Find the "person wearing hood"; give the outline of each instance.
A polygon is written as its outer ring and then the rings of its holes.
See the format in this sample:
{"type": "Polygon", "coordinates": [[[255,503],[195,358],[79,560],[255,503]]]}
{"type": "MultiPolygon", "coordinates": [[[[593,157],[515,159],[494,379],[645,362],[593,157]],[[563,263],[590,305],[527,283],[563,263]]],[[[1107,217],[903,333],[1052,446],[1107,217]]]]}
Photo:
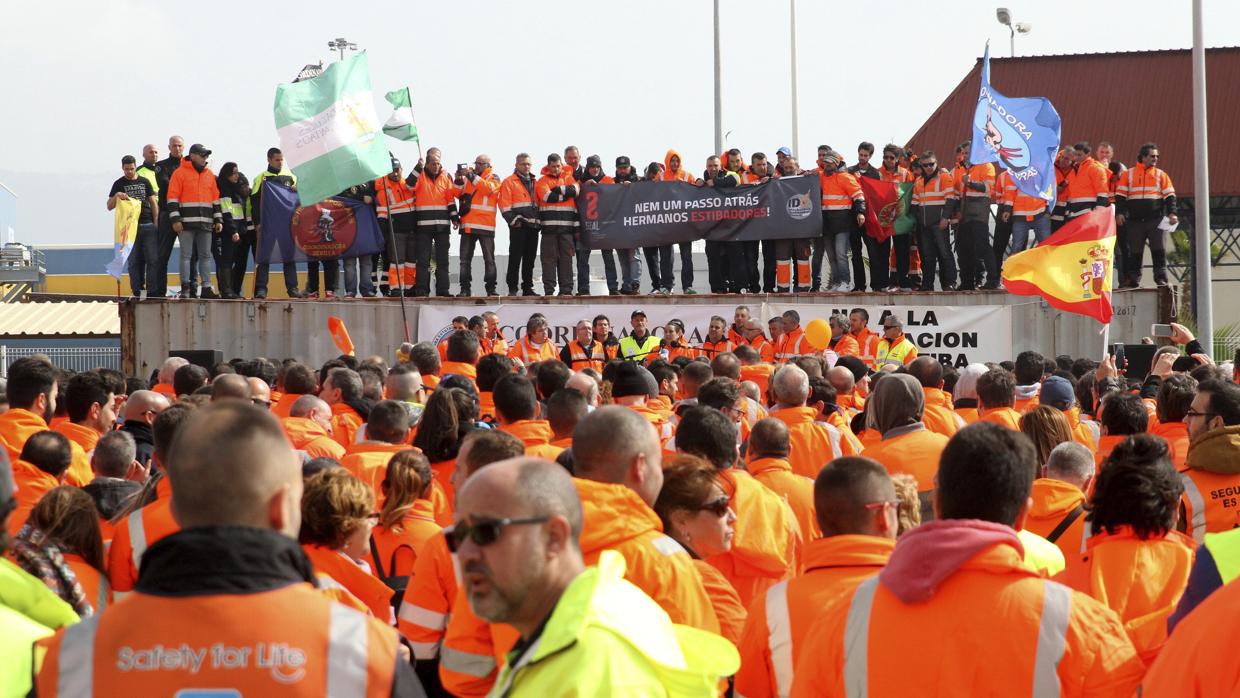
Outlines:
{"type": "Polygon", "coordinates": [[[558,286],[560,296],[573,295],[573,265],[574,243],[580,231],[575,202],[581,186],[573,177],[571,170],[566,169],[559,154],[551,152],[535,186],[535,193],[543,234],[540,250],[544,295],[554,295],[558,286]]]}
{"type": "Polygon", "coordinates": [[[961,370],[952,392],[952,405],[957,414],[965,421],[966,425],[979,421],[980,417],[978,409],[977,384],[979,378],[990,370],[983,363],[972,363],[961,370]]]}
{"type": "Polygon", "coordinates": [[[239,299],[239,294],[235,289],[240,286],[240,281],[233,278],[236,257],[242,250],[242,238],[248,232],[249,224],[248,204],[250,191],[248,181],[235,162],[228,162],[221,168],[217,181],[223,215],[223,232],[213,237],[212,252],[216,266],[216,273],[220,297],[227,299],[239,299]]]}
{"type": "MultiPolygon", "coordinates": [[[[577,296],[590,295],[590,250],[583,236],[579,235],[575,242],[577,283],[577,296]]],[[[574,177],[583,188],[589,184],[613,184],[616,180],[604,174],[600,155],[589,155],[580,177],[574,177]]],[[[616,267],[615,250],[604,249],[600,251],[603,262],[606,281],[610,295],[618,295],[619,291],[616,267]]]]}
{"type": "Polygon", "coordinates": [[[738,647],[743,661],[736,677],[736,694],[748,696],[787,696],[790,691],[795,666],[805,639],[823,607],[838,595],[851,593],[860,583],[882,571],[896,543],[898,498],[891,479],[879,463],[859,457],[845,457],[826,464],[813,483],[814,512],[823,538],[806,543],[803,573],[766,591],[750,608],[738,647]]]}
{"type": "Polygon", "coordinates": [[[1087,537],[1084,514],[1086,501],[1084,492],[1090,489],[1095,471],[1093,453],[1079,443],[1066,442],[1058,445],[1052,450],[1040,477],[1034,480],[1031,491],[1031,505],[1023,528],[1058,546],[1066,561],[1075,559],[1085,550],[1087,537]]]}
{"type": "MultiPolygon", "coordinates": [[[[696,185],[700,181],[683,167],[683,159],[679,152],[674,149],[669,149],[665,155],[664,168],[661,174],[661,181],[680,181],[696,185]]],[[[682,292],[688,296],[696,293],[693,287],[694,275],[692,249],[692,242],[677,243],[681,262],[681,276],[682,292]]],[[[665,254],[665,271],[661,272],[664,289],[667,293],[672,293],[672,275],[670,254],[665,254]]],[[[670,251],[670,245],[666,249],[670,251]]]]}
{"type": "MultiPolygon", "coordinates": [[[[818,612],[817,621],[799,652],[791,696],[847,695],[846,685],[865,685],[869,695],[1016,695],[1131,696],[1146,668],[1115,614],[1092,598],[1039,576],[1023,564],[1024,547],[1016,532],[1026,517],[1036,465],[1034,449],[1026,437],[992,424],[977,424],[962,430],[943,451],[933,503],[937,519],[902,535],[883,570],[818,612]]],[[[889,375],[878,386],[893,382],[889,375]]]]}
{"type": "Polygon", "coordinates": [[[502,180],[498,194],[499,210],[509,228],[510,246],[506,276],[508,296],[517,296],[519,290],[523,296],[535,296],[533,285],[533,269],[538,250],[538,237],[541,225],[535,200],[535,179],[532,174],[532,159],[528,153],[519,153],[516,157],[513,174],[502,180]]]}
{"type": "Polygon", "coordinates": [[[467,297],[472,296],[472,263],[475,247],[481,247],[483,260],[485,293],[488,297],[497,295],[497,274],[494,248],[496,203],[501,184],[499,177],[492,171],[490,155],[481,154],[476,157],[474,165],[458,176],[456,184],[460,189],[461,229],[460,270],[460,296],[467,297]]]}
{"type": "Polygon", "coordinates": [[[1184,420],[1187,426],[1190,443],[1187,459],[1187,468],[1181,475],[1185,489],[1185,507],[1184,518],[1195,541],[1201,544],[1207,533],[1226,531],[1240,526],[1240,508],[1236,505],[1240,488],[1240,386],[1216,380],[1209,380],[1201,383],[1184,420]]]}
{"type": "Polygon", "coordinates": [[[211,151],[201,144],[194,144],[169,182],[167,204],[172,228],[177,234],[180,247],[180,272],[183,298],[197,298],[199,293],[190,280],[192,258],[196,252],[201,288],[201,297],[207,299],[220,298],[211,285],[209,261],[211,257],[213,235],[219,235],[223,230],[223,214],[220,204],[220,195],[215,175],[207,165],[211,151]]]}
{"type": "Polygon", "coordinates": [[[882,440],[865,449],[860,455],[883,464],[891,474],[908,473],[917,479],[923,506],[922,521],[930,521],[933,513],[929,506],[930,495],[936,487],[936,473],[941,455],[948,443],[948,437],[928,430],[922,420],[925,406],[925,397],[922,386],[916,378],[907,374],[892,374],[884,377],[877,385],[866,406],[867,417],[873,415],[875,428],[882,440]]]}
{"type": "MultiPolygon", "coordinates": [[[[735,292],[729,279],[731,249],[727,243],[708,240],[705,243],[710,291],[715,294],[735,292]]],[[[723,168],[721,157],[713,155],[707,158],[703,177],[697,182],[698,186],[704,186],[719,189],[737,187],[740,183],[740,176],[723,168]]]]}

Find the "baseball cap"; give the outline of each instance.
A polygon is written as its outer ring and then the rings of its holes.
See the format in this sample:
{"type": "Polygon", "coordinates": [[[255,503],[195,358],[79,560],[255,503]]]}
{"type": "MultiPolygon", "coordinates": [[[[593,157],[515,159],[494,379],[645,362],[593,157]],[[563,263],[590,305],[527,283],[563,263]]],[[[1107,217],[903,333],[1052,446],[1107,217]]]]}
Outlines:
{"type": "Polygon", "coordinates": [[[620,156],[616,158],[615,164],[617,168],[622,167],[630,167],[631,165],[630,158],[627,156],[620,156]]]}
{"type": "Polygon", "coordinates": [[[643,310],[634,310],[631,314],[630,319],[640,316],[644,318],[647,317],[643,310]]]}
{"type": "Polygon", "coordinates": [[[780,154],[791,157],[792,153],[788,146],[781,146],[777,151],[778,154],[780,154]]]}
{"type": "Polygon", "coordinates": [[[391,166],[393,173],[397,170],[401,169],[402,166],[400,161],[397,157],[393,156],[391,158],[391,166]]]}
{"type": "Polygon", "coordinates": [[[1042,382],[1039,398],[1039,403],[1054,407],[1060,410],[1069,410],[1075,402],[1075,395],[1072,385],[1065,378],[1058,376],[1051,376],[1042,382]]]}
{"type": "Polygon", "coordinates": [[[199,143],[191,144],[189,151],[190,155],[197,154],[203,157],[208,157],[211,155],[212,151],[208,149],[203,145],[199,143]]]}
{"type": "Polygon", "coordinates": [[[587,157],[586,166],[589,167],[602,167],[602,161],[600,156],[596,155],[591,155],[587,157]]]}

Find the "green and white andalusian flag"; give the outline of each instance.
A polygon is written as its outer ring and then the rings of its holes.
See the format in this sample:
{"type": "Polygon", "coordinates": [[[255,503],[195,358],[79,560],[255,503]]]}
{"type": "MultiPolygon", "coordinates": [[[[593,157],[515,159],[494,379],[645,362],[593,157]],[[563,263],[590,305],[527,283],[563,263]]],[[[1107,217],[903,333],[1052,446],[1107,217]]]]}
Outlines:
{"type": "Polygon", "coordinates": [[[280,143],[286,162],[297,177],[300,202],[302,206],[312,205],[353,186],[373,180],[391,172],[390,156],[383,140],[371,90],[367,55],[363,52],[327,66],[322,74],[310,79],[277,87],[274,115],[280,143]]]}
{"type": "Polygon", "coordinates": [[[384,133],[400,140],[409,141],[419,141],[418,131],[414,121],[409,88],[407,87],[386,93],[386,100],[394,106],[394,111],[382,128],[384,133]]]}

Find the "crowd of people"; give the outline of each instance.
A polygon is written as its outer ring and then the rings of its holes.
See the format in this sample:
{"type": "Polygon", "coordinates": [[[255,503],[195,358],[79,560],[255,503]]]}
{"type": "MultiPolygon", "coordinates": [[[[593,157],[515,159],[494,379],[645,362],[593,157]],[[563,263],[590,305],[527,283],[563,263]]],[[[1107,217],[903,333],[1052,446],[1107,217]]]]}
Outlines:
{"type": "MultiPolygon", "coordinates": [[[[290,298],[351,298],[384,295],[430,296],[444,297],[453,295],[450,277],[452,230],[459,230],[459,296],[498,296],[500,280],[494,257],[497,213],[509,227],[510,249],[505,277],[507,296],[535,296],[534,263],[540,263],[543,295],[589,295],[591,251],[581,233],[575,200],[587,186],[671,180],[720,189],[757,185],[776,177],[818,177],[821,187],[822,234],[812,239],[706,243],[710,293],[914,291],[952,290],[998,289],[1004,257],[1043,241],[1068,220],[1099,207],[1115,206],[1119,231],[1114,260],[1119,289],[1140,286],[1145,248],[1149,246],[1155,283],[1166,285],[1166,226],[1177,226],[1175,190],[1168,175],[1158,167],[1160,151],[1154,142],[1141,145],[1132,169],[1115,160],[1112,144],[1080,142],[1062,149],[1055,163],[1058,188],[1055,206],[1018,190],[1010,172],[989,163],[970,163],[970,142],[957,146],[953,163],[930,152],[886,144],[876,168],[874,144],[861,142],[854,165],[846,166],[845,155],[827,145],[818,146],[816,168],[805,169],[787,146],[777,149],[774,163],[757,151],[746,160],[737,148],[707,159],[699,176],[675,149],[638,172],[627,155],[616,157],[613,174],[606,174],[600,155],[583,157],[575,145],[549,155],[537,176],[529,153],[517,154],[512,174],[502,179],[485,153],[447,173],[440,149],[431,147],[408,173],[394,156],[391,174],[342,192],[340,196],[375,208],[387,244],[382,254],[308,261],[306,288],[300,289],[296,263],[283,263],[284,284],[290,298]],[[915,228],[881,241],[865,232],[866,199],[857,177],[913,185],[909,205],[915,228]],[[478,251],[483,262],[483,282],[475,288],[472,268],[478,251]]],[[[144,146],[141,163],[133,155],[122,158],[123,175],[109,192],[109,211],[123,198],[142,201],[136,241],[129,262],[130,285],[136,298],[167,296],[167,264],[179,239],[181,297],[239,298],[251,256],[255,262],[251,298],[267,298],[270,265],[258,263],[263,188],[268,182],[297,187],[278,147],[267,150],[266,169],[248,179],[233,161],[225,163],[216,176],[208,165],[211,150],[173,135],[164,160],[153,143],[144,146]]],[[[672,245],[600,251],[609,294],[642,294],[642,261],[649,273],[648,294],[672,294],[676,287],[672,245]]],[[[679,243],[681,293],[696,294],[691,243],[679,243]]]]}
{"type": "Polygon", "coordinates": [[[520,341],[504,342],[496,313],[464,319],[442,343],[401,344],[393,358],[341,356],[316,367],[295,359],[236,359],[207,368],[170,357],[147,379],[105,369],[71,373],[40,357],[18,359],[9,369],[0,424],[0,512],[6,525],[0,548],[0,695],[157,695],[217,688],[255,695],[674,695],[678,696],[945,695],[1186,696],[1230,695],[1240,688],[1229,628],[1240,612],[1240,377],[1233,366],[1214,364],[1183,325],[1158,349],[1147,377],[1127,376],[1123,364],[1022,351],[1011,360],[954,368],[917,354],[893,315],[875,332],[865,311],[831,317],[834,338],[826,351],[810,349],[794,310],[770,321],[770,337],[742,305],[730,321],[715,317],[701,345],[690,345],[675,320],[657,340],[639,310],[618,342],[608,316],[578,323],[573,341],[557,347],[541,314],[530,317],[520,341]]]}

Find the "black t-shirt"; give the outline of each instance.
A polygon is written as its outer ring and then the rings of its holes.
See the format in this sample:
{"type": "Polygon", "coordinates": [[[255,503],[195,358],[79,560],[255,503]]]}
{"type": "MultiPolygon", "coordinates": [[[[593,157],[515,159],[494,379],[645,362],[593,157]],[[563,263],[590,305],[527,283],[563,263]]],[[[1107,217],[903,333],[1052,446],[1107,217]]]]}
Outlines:
{"type": "Polygon", "coordinates": [[[123,191],[129,198],[141,201],[141,209],[138,224],[147,224],[154,223],[149,198],[156,195],[148,181],[141,175],[132,180],[122,177],[115,181],[109,193],[109,198],[123,191]]]}

